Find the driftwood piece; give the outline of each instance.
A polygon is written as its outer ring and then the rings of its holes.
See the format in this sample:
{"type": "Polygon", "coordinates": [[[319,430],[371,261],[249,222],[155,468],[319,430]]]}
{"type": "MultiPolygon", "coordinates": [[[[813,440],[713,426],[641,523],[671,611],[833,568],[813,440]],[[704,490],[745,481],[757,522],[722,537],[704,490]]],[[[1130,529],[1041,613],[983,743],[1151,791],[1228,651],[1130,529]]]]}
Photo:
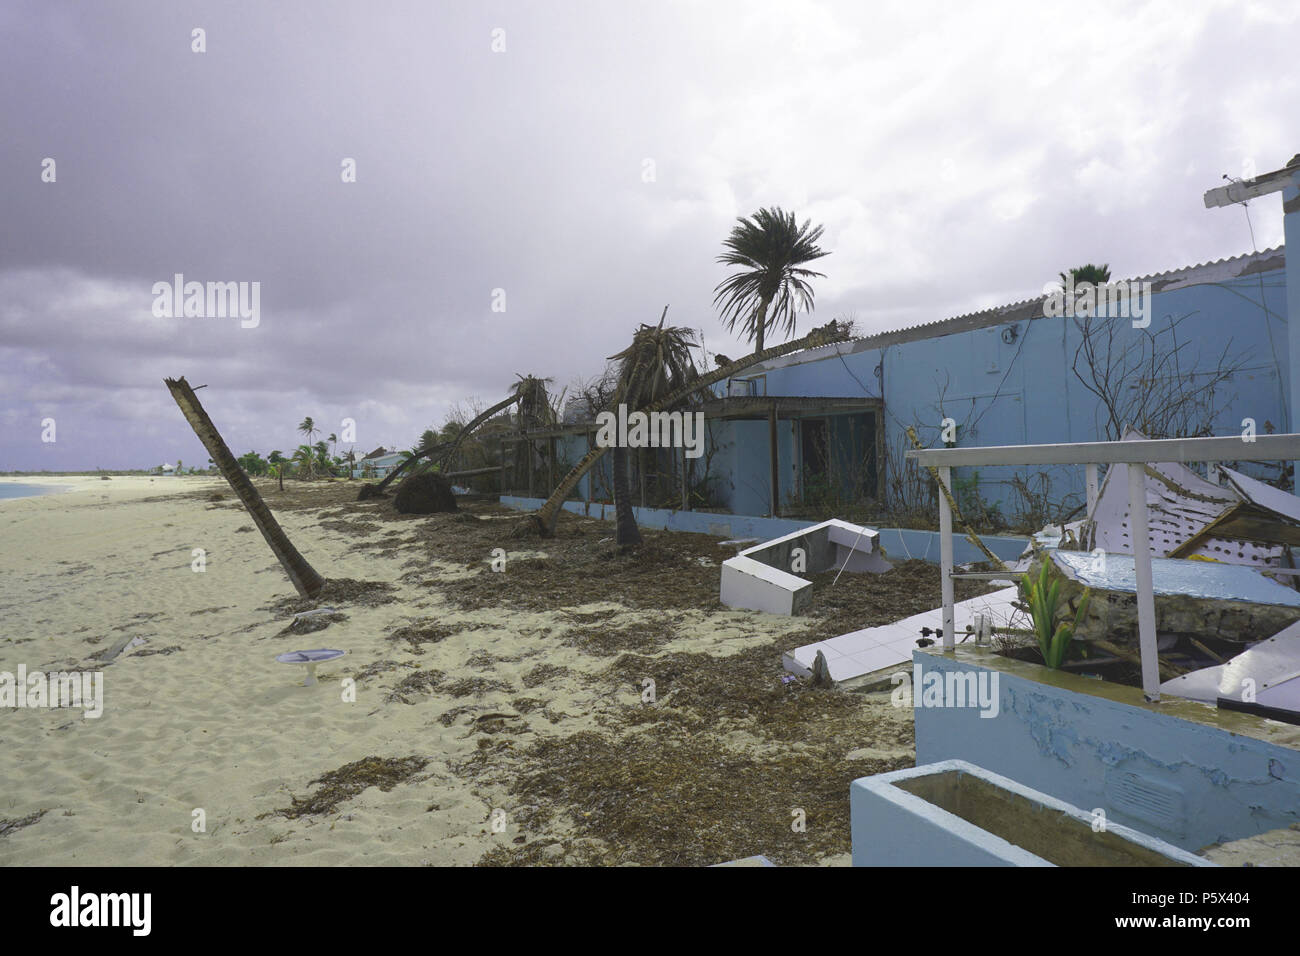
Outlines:
{"type": "MultiPolygon", "coordinates": [[[[986,546],[963,517],[953,496],[940,478],[938,468],[933,466],[925,466],[948,503],[954,523],[964,532],[967,539],[986,555],[989,560],[999,570],[1007,570],[1007,565],[986,546]]],[[[913,427],[908,425],[906,433],[916,450],[924,450],[925,446],[920,441],[913,427]]]]}
{"type": "Polygon", "coordinates": [[[301,597],[309,598],[318,593],[325,581],[294,547],[235,458],[198,400],[192,387],[182,378],[164,380],[173,398],[214,462],[241,501],[301,597]]]}

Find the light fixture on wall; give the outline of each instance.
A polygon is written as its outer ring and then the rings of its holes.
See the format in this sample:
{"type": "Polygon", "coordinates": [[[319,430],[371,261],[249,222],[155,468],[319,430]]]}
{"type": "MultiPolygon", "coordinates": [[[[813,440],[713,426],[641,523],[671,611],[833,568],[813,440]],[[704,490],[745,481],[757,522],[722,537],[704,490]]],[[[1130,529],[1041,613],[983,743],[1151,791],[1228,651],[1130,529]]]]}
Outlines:
{"type": "Polygon", "coordinates": [[[1001,338],[1004,344],[1010,345],[1015,342],[1019,335],[1018,325],[1009,325],[1002,330],[1001,334],[1001,338]]]}

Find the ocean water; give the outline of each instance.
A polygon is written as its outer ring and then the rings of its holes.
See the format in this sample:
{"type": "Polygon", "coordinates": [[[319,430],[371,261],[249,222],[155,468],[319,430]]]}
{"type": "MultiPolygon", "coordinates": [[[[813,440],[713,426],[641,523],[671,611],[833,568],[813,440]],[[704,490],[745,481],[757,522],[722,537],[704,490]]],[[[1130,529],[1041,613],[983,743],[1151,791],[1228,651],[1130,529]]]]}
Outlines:
{"type": "Polygon", "coordinates": [[[0,499],[18,498],[39,495],[49,493],[58,489],[47,486],[5,482],[0,482],[0,499]]]}

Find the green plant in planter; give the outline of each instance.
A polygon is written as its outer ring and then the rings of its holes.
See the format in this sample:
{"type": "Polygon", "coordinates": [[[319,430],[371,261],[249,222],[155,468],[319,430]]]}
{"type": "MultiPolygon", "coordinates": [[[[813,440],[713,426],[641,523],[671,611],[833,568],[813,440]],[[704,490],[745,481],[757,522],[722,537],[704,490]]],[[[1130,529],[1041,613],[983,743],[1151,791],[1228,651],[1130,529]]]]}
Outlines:
{"type": "Polygon", "coordinates": [[[1036,583],[1027,573],[1022,580],[1033,621],[1035,635],[1045,663],[1049,668],[1057,669],[1065,659],[1075,633],[1082,623],[1090,597],[1090,590],[1084,590],[1072,624],[1067,620],[1056,622],[1060,583],[1059,578],[1048,583],[1049,573],[1048,568],[1049,560],[1045,560],[1036,583]]]}

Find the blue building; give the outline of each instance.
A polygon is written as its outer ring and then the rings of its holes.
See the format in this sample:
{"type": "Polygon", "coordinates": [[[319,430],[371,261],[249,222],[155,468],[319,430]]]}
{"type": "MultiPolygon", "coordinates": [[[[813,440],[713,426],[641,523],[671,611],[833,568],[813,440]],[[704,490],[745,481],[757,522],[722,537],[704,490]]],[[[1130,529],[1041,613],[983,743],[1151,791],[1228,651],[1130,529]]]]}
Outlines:
{"type": "MultiPolygon", "coordinates": [[[[682,508],[681,480],[683,465],[696,507],[706,484],[711,506],[742,515],[801,515],[811,502],[875,502],[882,511],[934,511],[933,487],[903,460],[910,425],[925,445],[1006,445],[1115,439],[1125,425],[1168,434],[1240,434],[1248,418],[1259,433],[1291,431],[1285,255],[1279,248],[1111,284],[1150,292],[1142,320],[1114,302],[1061,315],[1060,300],[1043,297],[792,354],[754,366],[720,386],[703,408],[708,434],[705,457],[691,462],[664,450],[644,458],[651,490],[645,504],[682,508]]],[[[954,474],[958,493],[1011,519],[1049,501],[1053,513],[1061,514],[1084,502],[1083,475],[1070,468],[1033,471],[1001,468],[954,474]]],[[[574,462],[585,452],[591,428],[581,422],[534,436],[558,441],[558,456],[574,462]]],[[[578,498],[609,501],[609,462],[607,458],[579,485],[578,498]]],[[[1255,469],[1264,479],[1281,475],[1281,462],[1270,471],[1255,469]]],[[[633,498],[641,484],[634,459],[633,498]]]]}
{"type": "MultiPolygon", "coordinates": [[[[1260,433],[1292,430],[1288,410],[1289,377],[1285,258],[1281,248],[1126,281],[1130,285],[1149,284],[1148,326],[1116,309],[1096,308],[1091,315],[1048,315],[1060,311],[1047,296],[795,354],[753,367],[727,384],[727,396],[710,404],[726,504],[736,514],[768,514],[772,511],[770,448],[771,422],[735,417],[743,394],[776,418],[777,510],[806,494],[811,483],[828,484],[846,497],[873,498],[894,508],[911,506],[920,486],[901,467],[911,425],[925,445],[1007,445],[1116,439],[1126,424],[1171,433],[1239,434],[1249,418],[1260,433]]],[[[1083,504],[1083,476],[1070,468],[1027,475],[1009,467],[953,477],[1007,515],[1025,505],[1025,493],[1083,504]]]]}

